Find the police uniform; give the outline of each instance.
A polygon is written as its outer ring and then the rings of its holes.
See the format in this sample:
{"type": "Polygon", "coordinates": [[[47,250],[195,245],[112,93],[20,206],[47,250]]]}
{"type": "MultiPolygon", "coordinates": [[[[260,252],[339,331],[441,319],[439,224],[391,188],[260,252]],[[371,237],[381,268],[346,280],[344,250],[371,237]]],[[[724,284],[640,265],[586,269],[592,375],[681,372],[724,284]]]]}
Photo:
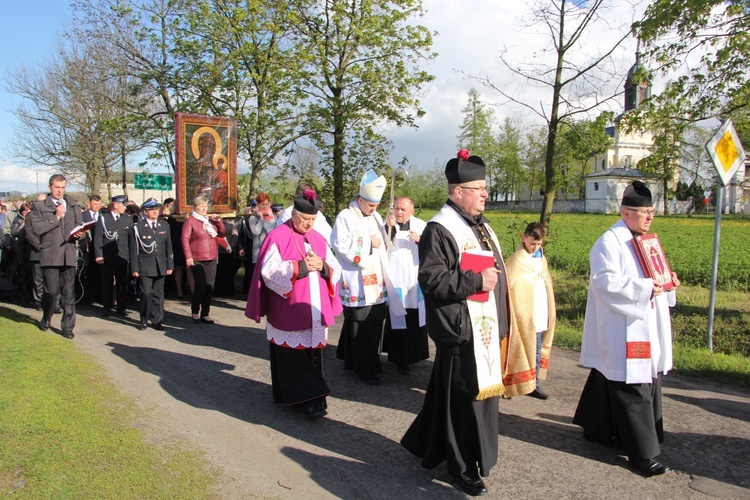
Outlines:
{"type": "MultiPolygon", "coordinates": [[[[147,218],[140,220],[131,227],[129,242],[129,249],[131,274],[138,276],[141,295],[140,316],[139,329],[144,330],[149,320],[155,329],[161,330],[164,313],[164,290],[165,278],[174,268],[173,252],[169,226],[167,222],[158,218],[152,221],[147,218]]],[[[142,210],[159,208],[161,204],[151,197],[142,205],[142,210]]]]}
{"type": "MultiPolygon", "coordinates": [[[[113,209],[100,215],[94,235],[93,250],[96,259],[103,259],[98,265],[100,269],[103,315],[109,317],[113,304],[113,292],[116,292],[117,310],[117,315],[125,315],[127,307],[127,290],[129,279],[129,251],[128,244],[130,231],[133,224],[133,219],[125,214],[117,214],[113,209]]],[[[112,203],[120,203],[124,205],[127,201],[127,197],[123,195],[112,196],[112,203]]]]}

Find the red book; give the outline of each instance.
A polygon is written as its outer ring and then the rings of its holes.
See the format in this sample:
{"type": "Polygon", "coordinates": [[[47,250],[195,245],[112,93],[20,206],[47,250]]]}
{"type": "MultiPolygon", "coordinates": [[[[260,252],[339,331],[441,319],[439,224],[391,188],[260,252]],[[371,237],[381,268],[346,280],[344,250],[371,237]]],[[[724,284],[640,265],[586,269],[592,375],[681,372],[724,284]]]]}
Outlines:
{"type": "MultiPolygon", "coordinates": [[[[478,274],[483,270],[495,266],[495,259],[493,253],[490,251],[476,250],[467,251],[462,254],[460,266],[460,270],[470,270],[478,274]]],[[[484,302],[489,301],[489,291],[481,291],[481,290],[466,299],[469,300],[484,302]]]]}
{"type": "Polygon", "coordinates": [[[669,265],[661,243],[656,233],[634,236],[633,241],[635,251],[645,275],[652,279],[666,290],[669,290],[675,287],[671,275],[671,269],[669,265]]]}

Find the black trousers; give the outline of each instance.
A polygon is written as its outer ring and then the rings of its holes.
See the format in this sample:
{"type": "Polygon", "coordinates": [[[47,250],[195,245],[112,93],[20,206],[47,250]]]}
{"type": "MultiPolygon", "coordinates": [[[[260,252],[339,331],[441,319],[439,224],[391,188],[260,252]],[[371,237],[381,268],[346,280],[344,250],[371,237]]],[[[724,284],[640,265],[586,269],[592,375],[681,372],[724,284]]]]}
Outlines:
{"type": "Polygon", "coordinates": [[[140,275],[139,280],[141,294],[140,299],[140,321],[144,324],[150,320],[152,324],[162,323],[164,314],[164,286],[166,276],[146,276],[140,275]]]}
{"type": "Polygon", "coordinates": [[[660,444],[664,439],[661,394],[661,373],[649,384],[628,384],[624,382],[608,380],[601,372],[592,369],[582,392],[574,418],[573,423],[582,427],[586,435],[608,446],[621,450],[630,457],[643,458],[653,458],[660,454],[660,444]]]}
{"type": "Polygon", "coordinates": [[[383,352],[388,352],[388,361],[400,365],[413,364],[429,358],[429,352],[428,335],[426,326],[419,327],[419,309],[406,309],[407,313],[406,318],[406,329],[392,329],[390,319],[390,315],[386,317],[383,346],[383,352]]]}
{"type": "Polygon", "coordinates": [[[255,265],[252,261],[252,256],[246,257],[243,263],[245,272],[243,277],[242,290],[243,294],[247,295],[252,277],[254,271],[255,265]]]}
{"type": "Polygon", "coordinates": [[[44,290],[44,286],[43,272],[39,261],[31,261],[29,264],[31,268],[31,274],[32,278],[30,283],[33,301],[35,305],[39,305],[42,303],[44,290]]]}
{"type": "Polygon", "coordinates": [[[113,304],[113,296],[116,295],[117,307],[117,312],[125,312],[127,308],[127,295],[129,279],[129,264],[124,261],[115,265],[105,264],[100,264],[101,294],[102,292],[101,302],[106,312],[111,311],[113,304]]]}
{"type": "Polygon", "coordinates": [[[63,314],[61,322],[62,333],[73,332],[76,323],[75,294],[76,268],[72,266],[56,266],[54,267],[42,267],[43,279],[43,289],[44,289],[42,301],[43,319],[49,323],[59,302],[63,310],[63,314]]]}
{"type": "Polygon", "coordinates": [[[240,260],[235,257],[234,253],[230,254],[221,254],[220,252],[218,260],[216,282],[214,288],[215,292],[221,295],[227,295],[231,296],[235,293],[234,280],[241,264],[240,260]]]}
{"type": "Polygon", "coordinates": [[[380,356],[380,348],[385,318],[387,311],[385,302],[377,305],[358,307],[344,307],[344,321],[337,350],[337,358],[344,360],[344,369],[353,371],[359,375],[366,375],[383,372],[380,356]]]}
{"type": "Polygon", "coordinates": [[[217,265],[216,259],[209,261],[196,261],[191,269],[194,281],[194,289],[191,302],[191,308],[192,314],[200,314],[201,317],[209,316],[212,296],[216,277],[217,265]]]}

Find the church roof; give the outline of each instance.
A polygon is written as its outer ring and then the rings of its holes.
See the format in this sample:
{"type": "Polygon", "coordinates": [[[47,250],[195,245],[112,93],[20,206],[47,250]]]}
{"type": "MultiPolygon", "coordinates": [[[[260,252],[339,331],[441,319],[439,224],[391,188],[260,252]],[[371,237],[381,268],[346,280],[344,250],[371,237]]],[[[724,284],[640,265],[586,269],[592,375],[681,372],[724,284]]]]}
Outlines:
{"type": "Polygon", "coordinates": [[[583,177],[587,178],[610,177],[625,178],[642,178],[653,177],[637,169],[620,167],[614,167],[609,169],[594,173],[588,174],[583,177]]]}

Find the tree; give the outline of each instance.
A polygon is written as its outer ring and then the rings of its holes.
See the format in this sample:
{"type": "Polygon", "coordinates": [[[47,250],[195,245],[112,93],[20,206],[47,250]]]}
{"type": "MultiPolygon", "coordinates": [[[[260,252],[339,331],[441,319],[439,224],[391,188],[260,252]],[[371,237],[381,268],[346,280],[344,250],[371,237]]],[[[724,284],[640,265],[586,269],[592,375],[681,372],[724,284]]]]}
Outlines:
{"type": "Polygon", "coordinates": [[[493,136],[494,114],[492,109],[487,109],[485,104],[481,102],[480,95],[475,88],[471,88],[468,93],[468,104],[461,110],[464,117],[458,137],[459,141],[457,149],[466,148],[473,154],[482,157],[487,167],[489,196],[490,200],[496,200],[500,193],[500,186],[497,181],[501,170],[498,160],[497,142],[493,136]]]}
{"type": "Polygon", "coordinates": [[[643,112],[668,113],[673,120],[692,122],[711,117],[724,117],[750,105],[750,81],[747,77],[750,66],[750,18],[748,11],[750,4],[749,0],[687,0],[679,3],[668,0],[654,0],[647,10],[642,20],[634,24],[633,28],[640,40],[646,43],[647,55],[664,74],[685,71],[681,75],[669,82],[661,94],[652,98],[651,109],[643,112]]]}
{"type": "Polygon", "coordinates": [[[651,154],[638,162],[638,168],[645,173],[653,175],[662,182],[663,202],[664,214],[668,213],[668,203],[671,198],[670,193],[672,184],[678,171],[678,162],[681,155],[680,138],[684,130],[684,124],[670,118],[668,114],[654,115],[654,119],[650,121],[649,129],[653,132],[654,139],[651,154]]]}
{"type": "Polygon", "coordinates": [[[533,199],[534,193],[538,190],[543,195],[544,177],[544,167],[546,144],[546,136],[547,130],[543,127],[533,127],[527,134],[524,148],[522,153],[523,161],[525,168],[524,178],[529,191],[529,200],[533,199]]]}
{"type": "Polygon", "coordinates": [[[606,84],[614,75],[605,74],[606,63],[610,62],[613,53],[630,35],[630,24],[607,25],[606,31],[612,38],[606,41],[598,40],[598,53],[581,62],[581,53],[590,53],[591,45],[585,46],[583,39],[587,32],[596,28],[601,20],[600,12],[606,8],[605,0],[592,0],[585,3],[568,0],[555,1],[535,0],[532,4],[530,27],[540,25],[549,33],[551,49],[535,55],[530,61],[514,62],[510,60],[507,48],[499,57],[502,64],[512,73],[522,78],[530,85],[548,88],[551,93],[550,103],[530,104],[485,78],[485,83],[507,99],[527,108],[544,120],[547,125],[547,134],[545,158],[545,187],[540,222],[548,229],[555,197],[557,193],[557,175],[555,163],[556,146],[560,125],[578,115],[589,113],[616,97],[617,93],[609,96],[604,90],[606,84]],[[548,63],[538,62],[549,55],[548,63]]]}
{"type": "MultiPolygon", "coordinates": [[[[362,137],[372,137],[378,135],[374,129],[377,124],[389,122],[398,125],[413,125],[415,117],[424,113],[419,104],[418,89],[434,78],[418,68],[418,61],[432,59],[432,34],[424,27],[416,24],[413,20],[423,14],[421,0],[324,0],[311,3],[295,12],[295,25],[302,41],[305,67],[304,88],[308,94],[310,127],[320,149],[330,151],[330,178],[333,186],[336,211],[345,207],[347,177],[351,177],[351,159],[347,157],[347,145],[353,134],[362,137]]],[[[375,151],[383,152],[382,144],[373,144],[375,151]]]]}
{"type": "Polygon", "coordinates": [[[524,173],[522,157],[522,151],[521,132],[519,128],[515,126],[510,118],[506,117],[497,139],[497,166],[496,170],[497,174],[496,183],[500,192],[504,194],[506,203],[510,199],[518,200],[520,197],[520,191],[525,178],[524,173]]]}
{"type": "Polygon", "coordinates": [[[612,143],[612,139],[606,131],[606,126],[613,118],[612,113],[606,112],[601,114],[594,120],[575,120],[566,126],[561,136],[562,142],[567,145],[572,169],[577,168],[572,175],[566,188],[576,193],[578,199],[583,199],[585,194],[585,177],[589,172],[592,158],[607,151],[612,143]]]}
{"type": "Polygon", "coordinates": [[[687,185],[699,185],[702,193],[703,186],[712,185],[718,183],[718,174],[715,167],[706,150],[705,145],[708,141],[713,133],[713,131],[696,125],[688,125],[680,138],[680,178],[685,180],[687,185]]]}
{"type": "MultiPolygon", "coordinates": [[[[175,129],[174,116],[180,109],[183,87],[175,70],[175,62],[172,52],[175,46],[175,38],[184,34],[176,25],[186,15],[185,4],[191,4],[186,0],[73,0],[70,4],[81,20],[76,31],[76,39],[91,40],[108,52],[117,62],[117,75],[131,81],[131,93],[148,98],[145,106],[143,98],[129,104],[130,121],[141,123],[141,131],[152,149],[148,159],[163,161],[174,171],[175,164],[174,145],[175,129]]],[[[123,161],[123,183],[125,174],[123,161]]]]}
{"type": "Polygon", "coordinates": [[[301,108],[302,91],[299,87],[301,64],[300,43],[293,35],[290,9],[297,6],[294,0],[206,0],[190,5],[184,21],[185,35],[176,39],[175,55],[180,77],[186,90],[184,104],[196,112],[235,118],[238,122],[238,153],[250,166],[249,198],[256,196],[262,171],[274,163],[291,144],[308,133],[301,108]]]}
{"type": "Polygon", "coordinates": [[[81,43],[71,40],[59,45],[57,58],[46,63],[36,72],[22,66],[10,73],[5,88],[22,98],[22,103],[16,108],[15,113],[20,122],[12,147],[18,156],[33,165],[40,164],[54,167],[71,179],[83,183],[91,194],[100,194],[102,179],[107,180],[112,167],[122,155],[126,155],[139,146],[127,137],[126,130],[128,123],[124,116],[121,97],[132,92],[127,82],[100,70],[111,63],[107,54],[92,42],[81,43]]]}
{"type": "Polygon", "coordinates": [[[410,165],[408,169],[409,174],[401,186],[396,186],[396,196],[408,196],[413,200],[417,212],[423,209],[438,209],[445,203],[447,196],[447,182],[444,175],[443,169],[443,165],[437,163],[431,168],[421,169],[415,165],[410,165]]]}

